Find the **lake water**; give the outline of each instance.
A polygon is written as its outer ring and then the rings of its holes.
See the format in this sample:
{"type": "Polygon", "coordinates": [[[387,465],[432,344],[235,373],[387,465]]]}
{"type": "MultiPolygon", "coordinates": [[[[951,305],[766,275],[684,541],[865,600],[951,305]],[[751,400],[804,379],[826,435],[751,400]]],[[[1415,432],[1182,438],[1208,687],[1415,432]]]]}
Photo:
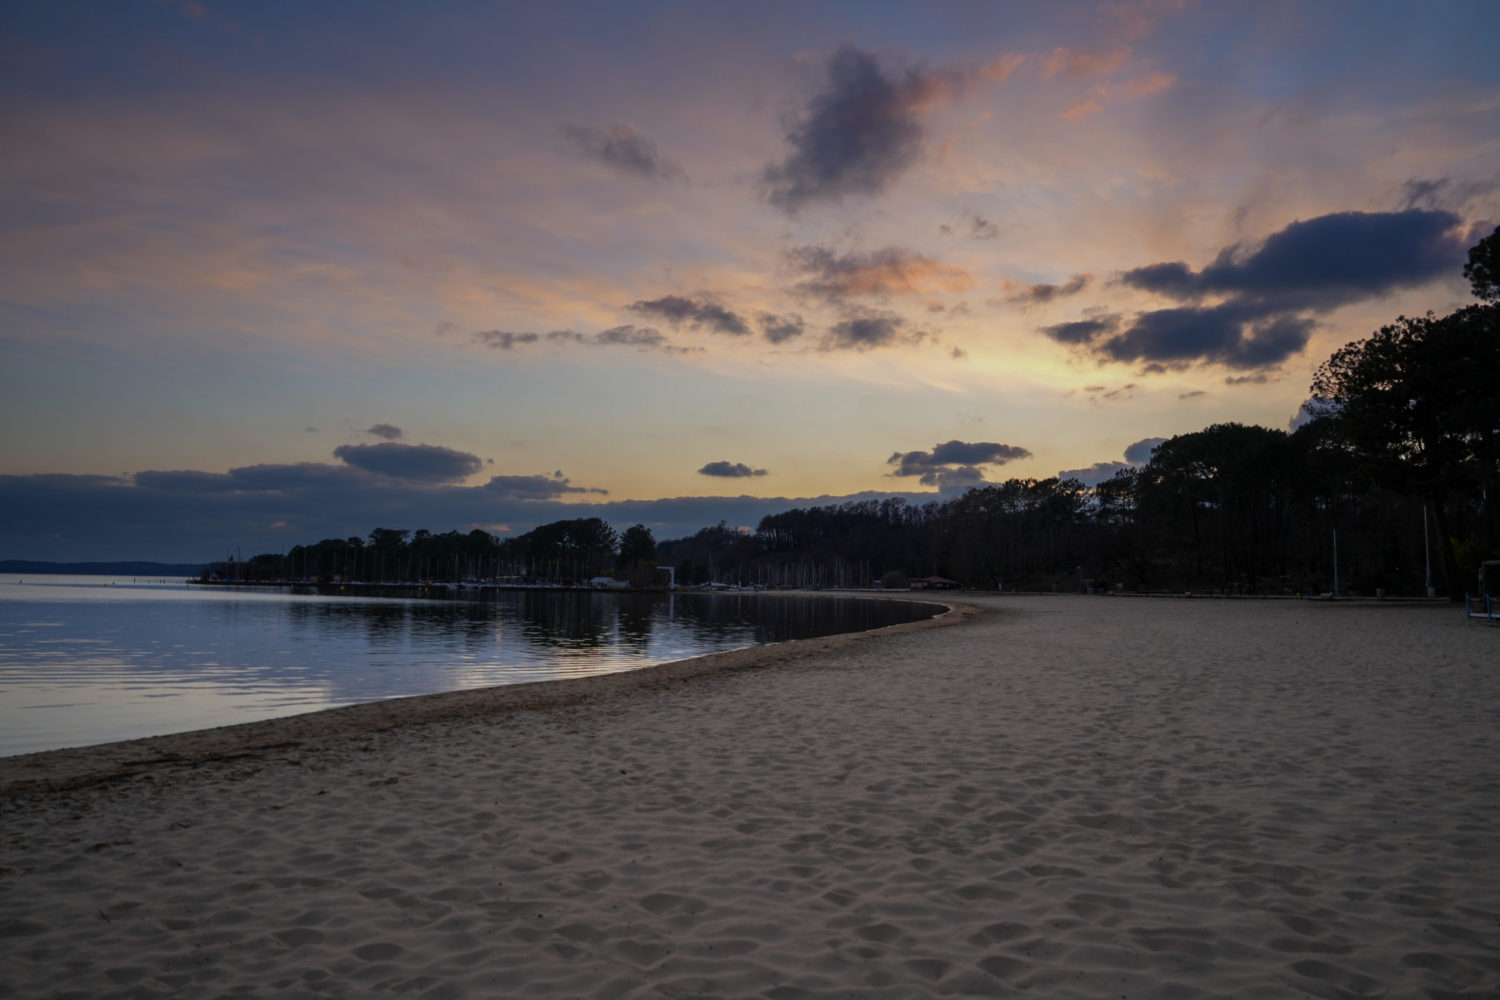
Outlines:
{"type": "Polygon", "coordinates": [[[874,628],[931,616],[934,607],[910,602],[746,594],[618,594],[557,591],[506,591],[479,601],[328,596],[189,585],[186,581],[74,576],[38,576],[0,582],[0,756],[238,723],[408,695],[609,673],[750,645],[874,628]]]}

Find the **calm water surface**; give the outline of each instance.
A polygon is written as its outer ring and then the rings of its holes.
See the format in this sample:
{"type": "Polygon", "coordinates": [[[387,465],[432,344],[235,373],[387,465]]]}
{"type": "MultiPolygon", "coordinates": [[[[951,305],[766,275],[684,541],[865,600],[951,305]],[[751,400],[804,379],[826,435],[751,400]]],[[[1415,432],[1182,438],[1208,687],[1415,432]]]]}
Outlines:
{"type": "Polygon", "coordinates": [[[233,590],[187,585],[185,581],[73,576],[44,576],[0,581],[0,755],[97,743],[243,722],[407,695],[607,673],[756,644],[873,628],[930,616],[931,605],[827,597],[795,598],[751,594],[665,595],[514,591],[477,601],[293,595],[281,590],[233,590]]]}

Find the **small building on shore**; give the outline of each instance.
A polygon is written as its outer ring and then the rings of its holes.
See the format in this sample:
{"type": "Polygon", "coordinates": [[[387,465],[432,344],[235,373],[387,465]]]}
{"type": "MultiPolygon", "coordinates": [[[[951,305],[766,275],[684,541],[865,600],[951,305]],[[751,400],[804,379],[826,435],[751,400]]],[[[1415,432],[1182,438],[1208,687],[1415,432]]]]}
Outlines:
{"type": "Polygon", "coordinates": [[[910,589],[915,590],[938,589],[957,589],[961,586],[959,582],[951,579],[939,576],[933,576],[924,578],[912,578],[909,582],[910,589]]]}

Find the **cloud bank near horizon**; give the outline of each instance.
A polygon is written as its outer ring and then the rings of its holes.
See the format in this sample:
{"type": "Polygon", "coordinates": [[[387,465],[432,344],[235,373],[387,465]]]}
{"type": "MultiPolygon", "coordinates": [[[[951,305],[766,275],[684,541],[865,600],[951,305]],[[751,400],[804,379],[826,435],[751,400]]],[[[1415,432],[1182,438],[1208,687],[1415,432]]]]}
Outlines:
{"type": "Polygon", "coordinates": [[[328,538],[363,537],[376,527],[468,531],[476,527],[506,536],[561,519],[599,517],[620,528],[643,522],[660,539],[685,537],[720,521],[753,529],[763,517],[789,509],[895,496],[916,504],[936,499],[938,494],[883,491],[804,497],[709,496],[632,500],[578,499],[606,491],[573,485],[561,475],[497,476],[482,485],[427,484],[386,479],[353,467],[309,464],[300,466],[248,467],[221,474],[201,472],[142,472],[128,478],[86,475],[0,475],[0,551],[5,558],[71,562],[137,560],[189,563],[223,558],[227,552],[276,552],[328,538]]]}

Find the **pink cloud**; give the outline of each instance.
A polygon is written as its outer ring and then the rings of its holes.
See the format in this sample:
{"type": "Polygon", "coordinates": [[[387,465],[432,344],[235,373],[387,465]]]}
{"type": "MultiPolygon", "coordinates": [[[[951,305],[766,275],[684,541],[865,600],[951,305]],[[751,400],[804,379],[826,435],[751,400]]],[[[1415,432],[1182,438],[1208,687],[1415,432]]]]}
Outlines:
{"type": "Polygon", "coordinates": [[[1125,48],[1107,52],[1086,52],[1057,47],[1046,59],[1043,77],[1050,79],[1059,75],[1080,79],[1104,76],[1118,68],[1130,56],[1130,48],[1125,48]]]}
{"type": "Polygon", "coordinates": [[[1066,119],[1078,119],[1097,113],[1106,105],[1136,100],[1169,88],[1175,84],[1176,76],[1156,71],[1146,76],[1116,83],[1105,81],[1091,87],[1087,97],[1075,103],[1059,116],[1066,119]]]}
{"type": "Polygon", "coordinates": [[[1026,61],[1026,56],[1022,54],[1007,54],[994,61],[979,68],[975,74],[978,78],[990,83],[1003,83],[1026,61]]]}

